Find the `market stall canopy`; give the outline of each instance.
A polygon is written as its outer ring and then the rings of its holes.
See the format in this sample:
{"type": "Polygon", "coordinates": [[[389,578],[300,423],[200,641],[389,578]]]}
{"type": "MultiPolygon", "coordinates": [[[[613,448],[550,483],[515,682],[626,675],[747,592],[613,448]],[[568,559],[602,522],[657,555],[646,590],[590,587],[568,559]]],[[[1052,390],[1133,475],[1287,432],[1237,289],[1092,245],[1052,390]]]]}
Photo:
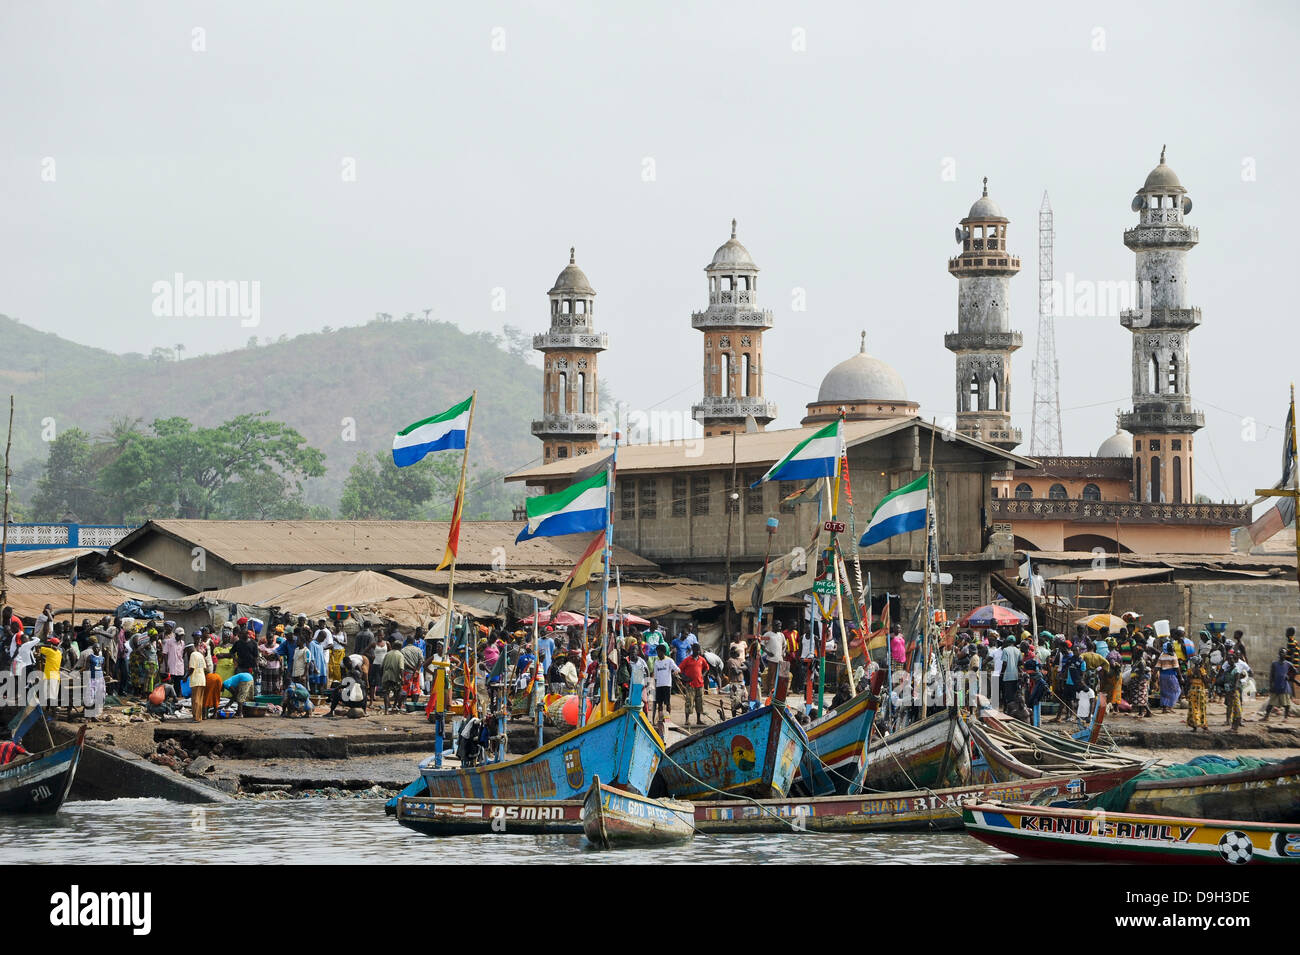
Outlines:
{"type": "Polygon", "coordinates": [[[1107,613],[1099,613],[1079,618],[1075,623],[1083,625],[1090,630],[1099,631],[1105,630],[1110,633],[1117,633],[1124,632],[1127,628],[1125,621],[1119,616],[1107,613]]]}
{"type": "MultiPolygon", "coordinates": [[[[314,619],[325,616],[331,606],[348,605],[360,616],[376,616],[408,627],[425,626],[445,613],[446,601],[418,588],[374,571],[342,571],[326,573],[309,570],[279,576],[236,587],[206,592],[202,596],[213,600],[278,608],[286,612],[306,615],[314,619]]],[[[488,616],[482,611],[457,602],[457,612],[472,617],[488,616]]]]}

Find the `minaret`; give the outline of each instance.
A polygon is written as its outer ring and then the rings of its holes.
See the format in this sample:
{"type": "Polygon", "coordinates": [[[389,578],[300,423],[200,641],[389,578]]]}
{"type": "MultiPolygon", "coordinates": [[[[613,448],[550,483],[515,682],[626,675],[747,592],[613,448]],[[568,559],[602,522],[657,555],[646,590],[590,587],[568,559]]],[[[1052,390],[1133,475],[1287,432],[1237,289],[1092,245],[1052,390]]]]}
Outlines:
{"type": "Polygon", "coordinates": [[[569,263],[559,275],[548,294],[550,303],[550,330],[534,336],[533,347],[544,354],[543,418],[532,423],[531,432],[543,440],[543,464],[596,451],[604,430],[598,417],[597,354],[607,348],[607,334],[594,331],[593,318],[595,292],[584,273],[575,263],[574,251],[571,247],[569,263]]]}
{"type": "Polygon", "coordinates": [[[1009,451],[1021,443],[1021,431],[1010,424],[1011,354],[1022,346],[1022,334],[1010,327],[1010,280],[1020,269],[1020,259],[1007,253],[1007,219],[989,196],[985,176],[983,193],[956,229],[956,238],[963,251],[948,263],[948,271],[958,279],[958,332],[945,334],[945,347],[956,354],[956,416],[958,433],[1009,451]]]}
{"type": "Polygon", "coordinates": [[[763,397],[762,358],[762,333],[773,325],[772,311],[758,309],[756,288],[758,268],[743,245],[736,239],[736,222],[733,218],[731,238],[717,249],[710,264],[705,268],[709,289],[709,305],[706,311],[692,313],[692,327],[704,332],[703,400],[692,408],[692,416],[704,426],[705,438],[745,430],[746,416],[753,416],[760,431],[777,415],[776,405],[763,397]]]}
{"type": "Polygon", "coordinates": [[[1186,254],[1199,240],[1198,230],[1184,222],[1193,205],[1174,171],[1166,164],[1163,146],[1160,160],[1132,201],[1131,209],[1139,214],[1139,224],[1124,232],[1124,244],[1136,254],[1137,309],[1121,311],[1121,324],[1132,332],[1132,411],[1120,415],[1120,427],[1133,435],[1133,490],[1136,501],[1187,503],[1194,502],[1192,442],[1194,432],[1204,427],[1204,415],[1191,407],[1188,335],[1201,322],[1201,310],[1188,304],[1186,254]]]}

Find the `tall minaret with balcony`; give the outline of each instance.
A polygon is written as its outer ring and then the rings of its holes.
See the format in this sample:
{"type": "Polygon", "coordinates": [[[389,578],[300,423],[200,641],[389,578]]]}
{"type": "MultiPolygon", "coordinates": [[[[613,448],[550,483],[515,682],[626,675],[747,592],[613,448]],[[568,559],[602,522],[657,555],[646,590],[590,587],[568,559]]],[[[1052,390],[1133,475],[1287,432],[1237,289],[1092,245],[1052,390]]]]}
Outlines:
{"type": "Polygon", "coordinates": [[[1009,221],[989,195],[985,176],[983,193],[956,228],[956,238],[963,251],[948,262],[948,271],[958,279],[958,332],[945,334],[945,347],[956,354],[956,430],[961,434],[1009,451],[1021,443],[1021,431],[1010,423],[1011,354],[1022,346],[1022,334],[1010,327],[1010,279],[1019,272],[1020,260],[1007,252],[1007,228],[1009,221]]]}
{"type": "Polygon", "coordinates": [[[1146,502],[1193,503],[1193,434],[1204,426],[1204,415],[1191,407],[1188,335],[1201,322],[1201,310],[1189,305],[1186,253],[1199,242],[1198,230],[1184,222],[1193,205],[1180,181],[1166,162],[1163,146],[1160,160],[1132,201],[1131,209],[1139,214],[1139,225],[1124,231],[1124,244],[1136,254],[1137,308],[1121,312],[1121,324],[1132,332],[1132,411],[1120,415],[1120,427],[1134,435],[1133,488],[1135,499],[1146,502]]]}
{"type": "Polygon", "coordinates": [[[532,422],[532,432],[543,441],[543,464],[594,452],[604,432],[598,417],[597,354],[607,348],[607,335],[593,328],[595,292],[584,273],[575,263],[574,251],[571,247],[569,263],[559,275],[548,294],[550,305],[550,329],[533,337],[533,347],[544,355],[543,418],[532,422]]]}
{"type": "Polygon", "coordinates": [[[745,430],[747,416],[752,416],[761,430],[776,417],[776,405],[763,397],[762,354],[762,333],[773,325],[773,313],[757,307],[757,279],[759,270],[746,249],[736,238],[736,222],[733,218],[731,238],[717,249],[710,264],[705,268],[709,290],[709,305],[705,311],[692,313],[692,326],[704,333],[703,399],[691,409],[693,416],[703,427],[706,438],[745,430]]]}

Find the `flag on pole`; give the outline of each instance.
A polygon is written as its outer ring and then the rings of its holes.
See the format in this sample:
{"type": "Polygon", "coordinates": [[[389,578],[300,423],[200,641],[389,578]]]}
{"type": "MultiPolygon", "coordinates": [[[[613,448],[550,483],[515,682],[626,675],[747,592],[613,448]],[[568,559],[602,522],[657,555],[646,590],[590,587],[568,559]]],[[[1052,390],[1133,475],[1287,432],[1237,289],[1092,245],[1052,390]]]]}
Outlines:
{"type": "Polygon", "coordinates": [[[750,487],[755,487],[764,482],[775,480],[782,481],[803,481],[836,476],[838,463],[842,453],[841,422],[837,420],[797,444],[788,454],[750,487]]]}
{"type": "Polygon", "coordinates": [[[445,450],[463,450],[466,446],[467,436],[473,396],[438,415],[415,422],[396,434],[393,443],[393,456],[396,466],[405,467],[416,463],[430,453],[445,450]]]}
{"type": "Polygon", "coordinates": [[[436,569],[440,571],[453,563],[457,556],[459,535],[464,502],[465,484],[465,477],[463,473],[457,489],[447,543],[442,560],[436,569]]]}
{"type": "Polygon", "coordinates": [[[886,495],[875,508],[869,525],[860,541],[861,546],[866,547],[894,536],[925,528],[926,524],[928,485],[928,474],[886,495]]]}
{"type": "Polygon", "coordinates": [[[608,522],[608,504],[609,470],[601,470],[592,476],[555,493],[525,499],[527,523],[516,538],[516,543],[535,537],[554,536],[591,532],[605,528],[608,522]]]}
{"type": "Polygon", "coordinates": [[[1296,429],[1296,411],[1293,397],[1288,413],[1284,429],[1284,441],[1282,471],[1282,475],[1277,487],[1281,489],[1288,487],[1296,470],[1297,462],[1297,449],[1295,441],[1296,429]]]}
{"type": "Polygon", "coordinates": [[[585,587],[592,575],[603,569],[603,551],[605,536],[603,531],[594,537],[573,568],[550,608],[553,615],[564,610],[566,602],[572,589],[585,587]]]}
{"type": "Polygon", "coordinates": [[[70,585],[74,588],[77,586],[79,578],[78,565],[78,560],[74,559],[69,579],[70,585]]]}

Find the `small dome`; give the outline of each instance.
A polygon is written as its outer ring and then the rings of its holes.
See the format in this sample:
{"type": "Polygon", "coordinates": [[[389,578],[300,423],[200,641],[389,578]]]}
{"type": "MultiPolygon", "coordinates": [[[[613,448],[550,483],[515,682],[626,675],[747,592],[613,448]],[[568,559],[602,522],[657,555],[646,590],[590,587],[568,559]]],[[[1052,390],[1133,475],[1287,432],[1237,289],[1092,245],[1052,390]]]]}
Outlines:
{"type": "Polygon", "coordinates": [[[972,205],[966,219],[992,219],[1005,220],[1000,207],[988,196],[987,183],[987,177],[985,177],[983,195],[972,205]]]}
{"type": "Polygon", "coordinates": [[[1162,146],[1160,162],[1148,175],[1142,188],[1143,192],[1182,193],[1186,191],[1175,172],[1165,163],[1165,150],[1162,146]]]}
{"type": "Polygon", "coordinates": [[[578,293],[588,295],[595,295],[595,291],[591,286],[584,272],[576,266],[574,256],[575,250],[571,247],[570,254],[570,262],[558,276],[549,294],[568,292],[578,293]]]}
{"type": "Polygon", "coordinates": [[[1095,456],[1101,458],[1132,457],[1132,438],[1127,432],[1118,431],[1113,435],[1106,439],[1098,448],[1095,456]]]}
{"type": "Polygon", "coordinates": [[[860,352],[832,368],[822,381],[818,395],[817,403],[833,402],[866,403],[876,401],[908,401],[906,389],[902,378],[894,368],[882,360],[868,354],[865,349],[865,332],[860,352]]]}
{"type": "Polygon", "coordinates": [[[710,264],[709,268],[757,268],[747,250],[736,238],[736,220],[732,219],[732,237],[716,250],[710,264]]]}

